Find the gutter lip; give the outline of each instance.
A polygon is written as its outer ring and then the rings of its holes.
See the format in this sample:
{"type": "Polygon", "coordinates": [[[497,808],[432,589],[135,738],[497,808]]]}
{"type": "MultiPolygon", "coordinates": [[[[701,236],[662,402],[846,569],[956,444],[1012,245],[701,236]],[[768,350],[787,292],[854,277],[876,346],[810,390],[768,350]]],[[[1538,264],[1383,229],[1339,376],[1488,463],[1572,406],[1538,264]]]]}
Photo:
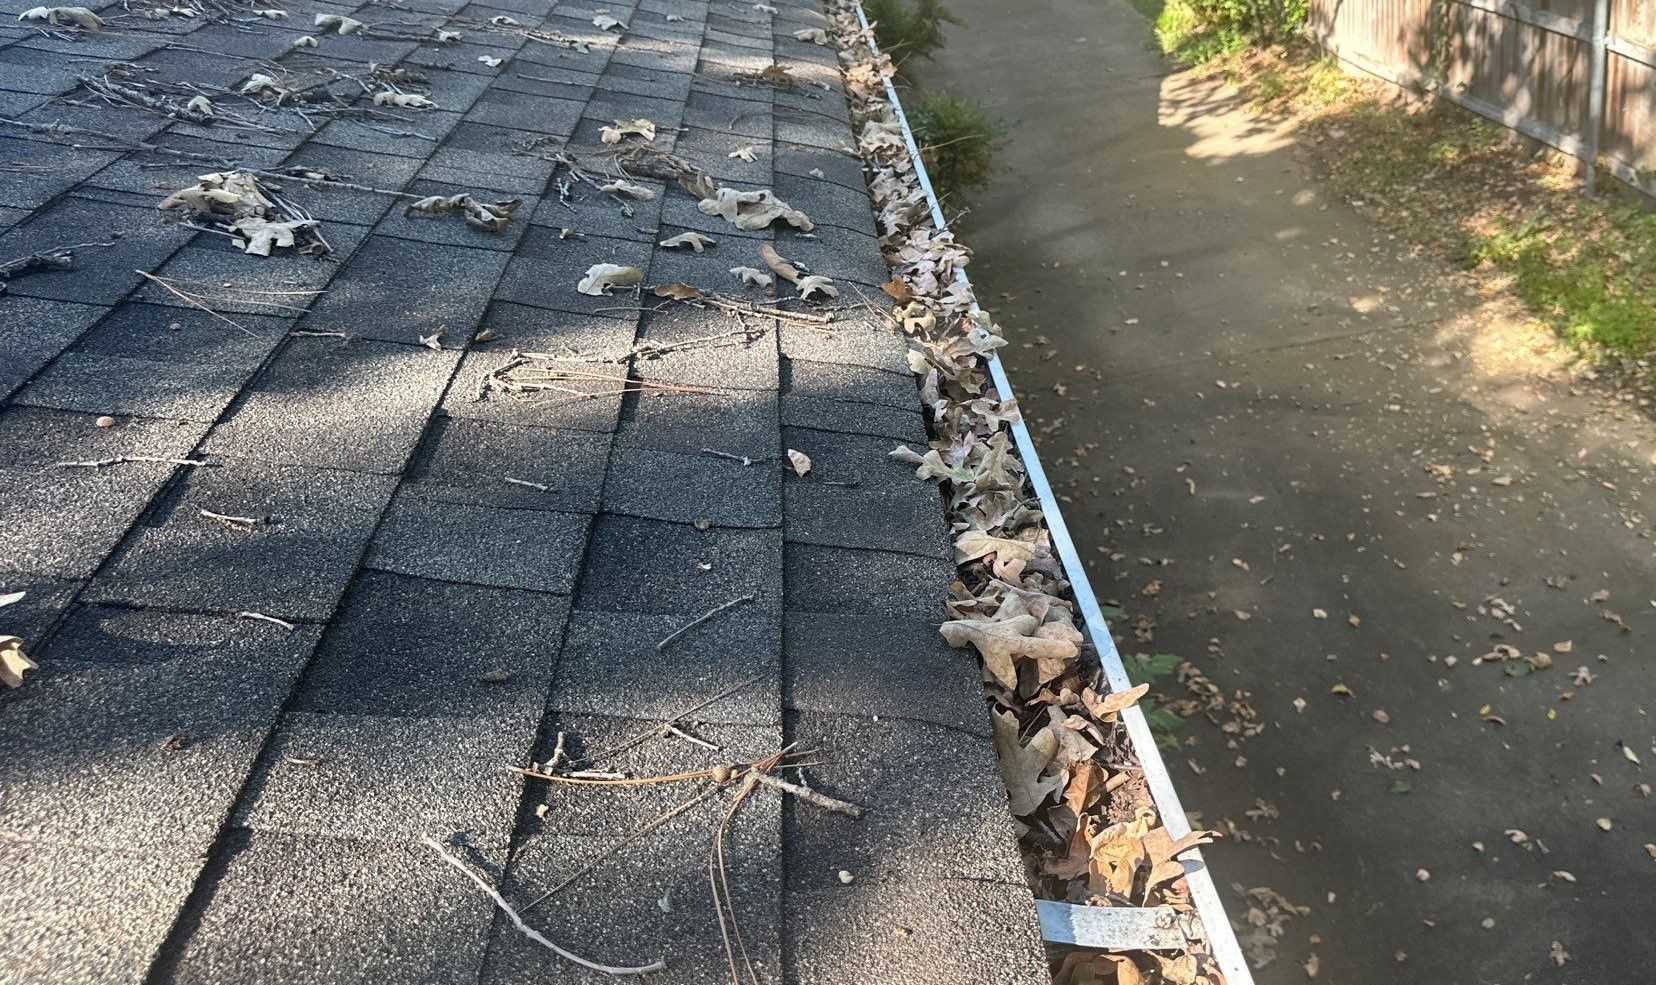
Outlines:
{"type": "MultiPolygon", "coordinates": [[[[1030,484],[1040,501],[1055,552],[1061,561],[1085,625],[1112,691],[1124,691],[1132,686],[1043,467],[1019,406],[1019,416],[1009,425],[1030,484]]],[[[1208,866],[1199,849],[1192,849],[1180,860],[1186,869],[1186,881],[1210,951],[1229,985],[1255,985],[1248,964],[1243,955],[1208,866]]],[[[1142,710],[1135,705],[1120,713],[1164,827],[1176,841],[1192,829],[1142,710]]],[[[885,92],[900,128],[916,177],[926,197],[934,226],[942,232],[949,229],[899,97],[889,77],[881,76],[885,92]]],[[[986,362],[1000,399],[1017,399],[998,353],[991,351],[986,362]]],[[[877,58],[880,52],[859,0],[854,5],[866,42],[877,58]]],[[[954,281],[970,288],[972,283],[963,269],[956,267],[954,281]]],[[[1146,939],[1144,950],[1166,947],[1146,939]]],[[[972,313],[981,311],[973,289],[972,313]]],[[[1047,909],[1068,904],[1039,901],[1047,909]]],[[[1062,942],[1090,947],[1085,940],[1062,942]]],[[[1127,948],[1103,946],[1103,950],[1123,950],[1127,948]]]]}

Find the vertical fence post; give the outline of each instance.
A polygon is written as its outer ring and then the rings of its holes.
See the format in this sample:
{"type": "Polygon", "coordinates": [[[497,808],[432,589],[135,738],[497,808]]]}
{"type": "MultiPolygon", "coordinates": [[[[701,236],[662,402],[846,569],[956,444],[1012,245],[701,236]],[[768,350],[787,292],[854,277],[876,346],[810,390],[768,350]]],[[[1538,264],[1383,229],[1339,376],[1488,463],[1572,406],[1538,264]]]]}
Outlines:
{"type": "Polygon", "coordinates": [[[1584,193],[1591,196],[1596,190],[1597,161],[1604,120],[1605,93],[1607,85],[1607,40],[1610,28],[1609,5],[1611,0],[1595,0],[1591,30],[1591,45],[1589,76],[1589,97],[1582,152],[1585,159],[1584,193]]]}

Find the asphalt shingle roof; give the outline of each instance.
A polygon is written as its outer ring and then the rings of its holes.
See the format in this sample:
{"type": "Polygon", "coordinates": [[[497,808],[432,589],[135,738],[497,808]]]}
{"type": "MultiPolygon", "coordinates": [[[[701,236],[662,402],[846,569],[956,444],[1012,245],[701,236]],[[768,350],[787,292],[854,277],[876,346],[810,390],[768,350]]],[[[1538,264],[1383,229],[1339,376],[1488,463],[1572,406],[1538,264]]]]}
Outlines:
{"type": "Polygon", "coordinates": [[[0,294],[0,592],[27,590],[25,602],[0,611],[0,631],[22,635],[40,666],[0,707],[0,983],[598,981],[523,937],[419,838],[442,839],[521,907],[572,874],[576,878],[526,915],[552,938],[601,962],[669,961],[657,982],[728,982],[706,860],[728,793],[686,809],[619,852],[615,841],[686,799],[687,786],[547,787],[504,768],[592,753],[673,719],[702,745],[668,735],[631,746],[597,765],[647,776],[809,749],[811,783],[866,810],[859,822],[759,788],[736,814],[725,843],[734,908],[761,982],[1042,981],[1047,973],[972,663],[935,633],[954,574],[941,502],[885,452],[926,438],[902,339],[860,304],[886,277],[832,51],[791,36],[824,21],[811,2],[779,3],[776,14],[739,0],[285,2],[282,21],[216,2],[157,20],[112,3],[99,33],[18,22],[12,0],[0,25],[0,261],[76,243],[73,267],[15,276],[0,294]],[[600,126],[639,116],[656,122],[656,142],[738,189],[772,188],[817,226],[744,231],[699,209],[675,183],[635,176],[655,197],[628,205],[568,177],[556,154],[601,152],[600,126]],[[330,254],[255,257],[155,206],[204,172],[234,167],[324,170],[337,182],[275,181],[320,222],[330,254]],[[611,261],[732,295],[763,242],[839,285],[845,305],[829,325],[576,292],[588,266],[611,261]],[[81,82],[110,71],[141,87],[185,83],[222,104],[205,125],[94,96],[81,82]],[[404,211],[405,196],[462,193],[525,200],[502,235],[404,211]],[[583,360],[567,391],[508,392],[490,382],[523,351],[583,360]],[[312,79],[336,100],[262,107],[235,94],[256,71],[312,79]],[[439,108],[362,110],[387,80],[439,108]],[[701,255],[656,244],[689,229],[718,241],[701,255]],[[776,64],[799,81],[776,90],[737,77],[776,64]],[[366,33],[339,35],[312,24],[319,13],[366,21],[366,33]],[[814,459],[806,477],[787,468],[790,447],[814,459]],[[695,618],[733,602],[727,611],[657,647],[695,618]]]}

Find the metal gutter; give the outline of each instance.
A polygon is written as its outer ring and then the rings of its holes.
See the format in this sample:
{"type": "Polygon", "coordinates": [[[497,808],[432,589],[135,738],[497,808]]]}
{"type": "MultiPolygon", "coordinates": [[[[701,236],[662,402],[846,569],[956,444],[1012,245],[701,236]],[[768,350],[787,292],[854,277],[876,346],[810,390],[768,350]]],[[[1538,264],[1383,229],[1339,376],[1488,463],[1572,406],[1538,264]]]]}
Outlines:
{"type": "MultiPolygon", "coordinates": [[[[1056,554],[1061,561],[1085,625],[1112,691],[1129,690],[1132,686],[1046,475],[1031,435],[1020,414],[1010,427],[1030,484],[1041,505],[1056,554]]],[[[1190,892],[1201,926],[1190,931],[1205,940],[1229,985],[1253,985],[1252,975],[1235,937],[1216,886],[1199,850],[1191,850],[1182,859],[1190,892]]],[[[1167,935],[1153,926],[1137,935],[1117,933],[1122,928],[1085,911],[1108,911],[1104,908],[1080,907],[1054,901],[1038,902],[1044,935],[1051,941],[1109,950],[1166,949],[1167,935]],[[1123,945],[1129,938],[1141,943],[1123,945]]],[[[1163,824],[1175,840],[1192,830],[1142,710],[1134,705],[1120,714],[1163,824]]],[[[889,78],[883,78],[884,87],[936,228],[949,229],[899,98],[889,78]]],[[[987,366],[1001,400],[1016,398],[999,355],[990,353],[987,366]]],[[[856,6],[858,18],[872,50],[879,53],[860,3],[856,6]]],[[[957,267],[954,281],[970,287],[969,277],[957,267]]],[[[1131,913],[1156,913],[1152,910],[1125,910],[1131,913]]],[[[974,301],[971,311],[981,310],[974,301]]]]}

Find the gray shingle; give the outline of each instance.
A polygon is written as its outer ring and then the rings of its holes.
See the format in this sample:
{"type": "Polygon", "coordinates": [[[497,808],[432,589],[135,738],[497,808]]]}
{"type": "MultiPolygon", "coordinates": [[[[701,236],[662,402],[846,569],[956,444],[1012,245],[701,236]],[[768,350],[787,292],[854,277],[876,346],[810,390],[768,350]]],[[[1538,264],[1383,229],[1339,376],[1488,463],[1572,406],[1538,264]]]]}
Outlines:
{"type": "Polygon", "coordinates": [[[572,132],[585,104],[583,100],[561,99],[497,89],[493,89],[475,102],[466,116],[466,120],[490,125],[523,131],[538,135],[567,136],[572,132]]]}
{"type": "Polygon", "coordinates": [[[572,592],[581,562],[589,518],[584,514],[552,512],[538,509],[501,509],[462,503],[442,502],[399,496],[386,516],[363,563],[376,569],[430,578],[565,594],[572,592]]]}
{"type": "Polygon", "coordinates": [[[423,179],[461,185],[480,186],[480,190],[534,195],[541,193],[555,166],[549,159],[517,152],[526,137],[522,131],[469,122],[456,125],[449,140],[430,155],[429,162],[418,175],[423,179]]]}
{"type": "Polygon", "coordinates": [[[62,615],[83,584],[78,581],[20,573],[0,573],[0,596],[23,591],[24,598],[5,607],[0,619],[4,621],[6,635],[16,636],[24,640],[26,649],[37,650],[49,631],[62,615]]]}
{"type": "Polygon", "coordinates": [[[51,982],[55,985],[141,985],[184,904],[204,857],[172,852],[132,852],[0,839],[0,906],[8,915],[5,933],[5,980],[9,982],[51,982]]]}
{"type": "Polygon", "coordinates": [[[847,868],[860,880],[906,882],[918,879],[964,879],[1022,884],[1024,868],[1015,846],[1017,836],[1003,785],[996,782],[998,767],[991,738],[986,734],[970,735],[941,725],[898,718],[869,719],[865,713],[851,716],[800,713],[792,718],[791,739],[814,751],[811,758],[825,765],[812,772],[812,785],[825,793],[868,808],[859,821],[805,807],[792,811],[786,833],[797,858],[833,862],[799,866],[790,876],[790,886],[808,890],[838,888],[837,868],[847,868]]]}
{"type": "Polygon", "coordinates": [[[732,688],[737,688],[721,700],[697,709],[693,716],[700,721],[779,725],[781,626],[779,614],[743,604],[675,637],[664,650],[656,646],[685,627],[696,617],[641,615],[623,612],[573,612],[561,652],[553,693],[553,706],[561,711],[667,720],[732,688]]]}
{"type": "Polygon", "coordinates": [[[780,416],[775,391],[738,389],[707,394],[646,391],[628,403],[629,414],[615,437],[618,446],[695,454],[705,447],[758,460],[778,455],[776,436],[780,416]]]}
{"type": "Polygon", "coordinates": [[[291,328],[292,318],[238,314],[235,320],[246,332],[223,322],[207,312],[185,308],[129,302],[118,307],[78,340],[73,348],[77,353],[169,363],[184,362],[243,367],[250,371],[258,367],[291,328]]]}
{"type": "Polygon", "coordinates": [[[727,527],[777,527],[783,522],[781,468],[774,458],[745,465],[740,461],[700,453],[688,454],[619,447],[614,452],[604,495],[604,509],[615,513],[681,522],[704,522],[727,527]]]}
{"type": "MultiPolygon", "coordinates": [[[[426,847],[413,844],[240,832],[232,836],[208,871],[209,893],[190,907],[193,932],[162,969],[156,980],[188,985],[231,982],[327,983],[392,981],[441,985],[477,979],[494,905],[463,876],[426,847]]],[[[469,849],[450,849],[493,878],[498,871],[498,854],[479,860],[469,849]]]]}
{"type": "MultiPolygon", "coordinates": [[[[159,274],[200,302],[219,312],[296,314],[315,301],[369,233],[368,227],[332,222],[322,229],[334,251],[326,254],[305,255],[289,250],[274,250],[269,258],[245,254],[224,237],[205,236],[177,253],[161,267],[159,274]],[[286,307],[271,308],[272,302],[286,307]]],[[[158,283],[144,283],[136,295],[145,302],[199,311],[195,305],[158,283]]]]}
{"type": "Polygon", "coordinates": [[[0,569],[77,578],[90,576],[178,466],[165,462],[135,461],[101,468],[57,467],[55,463],[69,461],[100,461],[123,455],[177,458],[187,454],[200,436],[201,425],[146,419],[129,419],[109,428],[96,428],[93,415],[11,406],[0,412],[0,478],[0,569]]]}
{"type": "Polygon", "coordinates": [[[35,299],[6,294],[0,296],[0,399],[20,386],[59,353],[68,347],[109,309],[73,303],[35,299]]]}
{"type": "Polygon", "coordinates": [[[48,270],[10,279],[7,291],[21,296],[112,305],[142,280],[137,270],[152,270],[195,233],[168,225],[156,210],[119,207],[71,195],[54,203],[0,237],[0,255],[16,257],[72,243],[113,243],[107,248],[94,247],[76,251],[72,269],[48,270]]]}
{"type": "Polygon", "coordinates": [[[891,882],[860,878],[851,885],[817,889],[794,889],[791,878],[784,905],[787,926],[811,928],[808,933],[791,934],[784,980],[802,982],[859,982],[889,980],[918,980],[944,982],[1043,983],[1050,981],[1031,893],[1021,881],[1015,884],[946,879],[891,882]]]}
{"type": "MultiPolygon", "coordinates": [[[[912,382],[907,360],[909,348],[905,340],[896,330],[873,324],[868,320],[854,317],[822,327],[783,322],[779,328],[779,342],[782,355],[789,360],[849,364],[884,370],[896,374],[905,382],[912,382]]],[[[918,405],[917,393],[913,404],[918,405]]]]}
{"type": "Polygon", "coordinates": [[[76,610],[47,646],[33,655],[41,668],[0,707],[0,754],[7,765],[0,781],[0,827],[21,836],[112,848],[205,851],[215,837],[319,633],[309,626],[291,630],[257,621],[92,607],[76,610]]]}
{"type": "Polygon", "coordinates": [[[318,620],[327,618],[334,609],[389,498],[394,483],[389,478],[345,472],[272,465],[242,459],[215,459],[211,465],[197,467],[178,484],[87,591],[92,599],[130,604],[223,612],[255,611],[287,619],[318,620]],[[262,522],[252,525],[214,520],[201,511],[262,522]]]}
{"type": "MultiPolygon", "coordinates": [[[[310,169],[323,173],[333,180],[394,191],[400,190],[420,167],[417,162],[399,157],[328,145],[311,141],[302,146],[284,162],[284,168],[297,168],[300,174],[310,169]]],[[[373,226],[395,202],[390,195],[338,187],[325,182],[303,184],[296,181],[282,183],[290,195],[315,217],[326,222],[337,221],[366,226],[373,226]]]]}
{"type": "Polygon", "coordinates": [[[401,487],[405,495],[436,501],[515,509],[597,512],[610,450],[610,437],[581,432],[442,417],[436,418],[401,487]]]}
{"type": "Polygon", "coordinates": [[[462,348],[483,316],[484,310],[508,259],[497,251],[428,244],[388,237],[372,237],[313,308],[303,327],[310,330],[348,332],[369,339],[416,344],[420,339],[441,332],[441,344],[448,348],[462,348]]]}
{"type": "MultiPolygon", "coordinates": [[[[442,412],[457,418],[494,421],[519,425],[569,429],[606,434],[615,430],[621,411],[624,391],[629,388],[624,364],[583,364],[550,368],[572,374],[547,381],[577,392],[553,390],[510,392],[487,388],[488,381],[516,358],[511,351],[499,347],[467,352],[441,405],[442,412]]],[[[615,339],[631,335],[631,323],[615,322],[615,339]]],[[[605,342],[604,334],[589,337],[595,342],[605,342]]],[[[501,339],[510,346],[514,337],[501,339]]]]}
{"type": "Polygon", "coordinates": [[[193,362],[171,362],[70,352],[63,355],[14,397],[15,403],[97,414],[134,415],[214,422],[252,372],[252,368],[193,362]]]}
{"type": "Polygon", "coordinates": [[[0,205],[34,209],[45,204],[120,156],[120,151],[104,151],[42,141],[0,137],[0,166],[7,174],[6,181],[0,185],[0,205]]]}
{"type": "MultiPolygon", "coordinates": [[[[631,966],[665,957],[669,970],[646,977],[676,985],[722,985],[731,979],[708,885],[707,855],[724,801],[720,797],[683,819],[653,832],[627,848],[626,855],[576,880],[533,913],[536,927],[590,959],[631,966]]],[[[768,791],[752,795],[736,816],[725,839],[726,869],[743,943],[760,981],[781,981],[781,847],[777,829],[778,804],[768,791]]],[[[613,832],[588,836],[555,833],[533,842],[508,870],[507,897],[525,904],[607,849],[617,836],[613,832]]],[[[577,968],[497,921],[482,982],[486,985],[527,985],[549,981],[598,985],[616,979],[577,968]]],[[[627,797],[610,809],[638,817],[627,797]]]]}
{"type": "Polygon", "coordinates": [[[449,583],[367,571],[358,580],[340,615],[333,621],[294,704],[297,710],[362,715],[493,717],[539,714],[545,703],[568,606],[567,598],[550,594],[449,583]],[[502,681],[482,680],[496,670],[509,675],[502,681]]]}
{"type": "Polygon", "coordinates": [[[887,617],[873,614],[795,613],[786,617],[785,643],[788,705],[791,710],[923,720],[987,736],[991,721],[983,703],[974,653],[949,649],[937,631],[942,615],[932,619],[915,616],[887,617]]]}
{"type": "Polygon", "coordinates": [[[369,341],[347,343],[327,338],[291,338],[264,373],[244,393],[243,399],[209,435],[208,450],[276,462],[395,474],[404,466],[458,361],[459,353],[431,351],[421,347],[369,341]]]}
{"type": "Polygon", "coordinates": [[[890,441],[894,447],[898,443],[905,443],[923,452],[928,440],[923,419],[918,409],[846,402],[784,393],[781,398],[782,421],[788,426],[858,435],[876,436],[890,441]]]}
{"type": "Polygon", "coordinates": [[[759,606],[776,605],[780,600],[781,533],[775,530],[698,529],[694,526],[620,516],[600,515],[593,528],[576,606],[585,610],[698,615],[743,595],[752,595],[759,606]]]}
{"type": "Polygon", "coordinates": [[[839,149],[822,148],[777,141],[775,145],[775,168],[778,173],[814,180],[831,182],[853,190],[866,190],[866,180],[860,159],[839,149]],[[815,175],[813,171],[822,171],[821,176],[815,175]]]}
{"type": "Polygon", "coordinates": [[[865,613],[894,616],[912,615],[927,618],[942,618],[943,604],[955,574],[952,560],[870,550],[851,549],[789,542],[786,552],[786,574],[789,611],[865,613]]]}
{"type": "Polygon", "coordinates": [[[807,398],[882,405],[907,410],[915,409],[920,398],[915,378],[857,365],[789,359],[786,393],[807,398]]]}
{"type": "Polygon", "coordinates": [[[908,485],[846,488],[807,478],[785,485],[785,535],[789,541],[825,545],[891,551],[946,559],[952,555],[938,492],[914,477],[908,485]]]}
{"type": "Polygon", "coordinates": [[[524,782],[501,767],[526,762],[535,744],[538,715],[520,714],[500,718],[396,717],[292,712],[284,718],[248,788],[234,821],[240,826],[265,832],[413,842],[424,836],[481,846],[506,847],[514,822],[524,782]]]}
{"type": "Polygon", "coordinates": [[[635,359],[634,371],[640,378],[690,386],[711,388],[776,389],[779,385],[779,359],[774,321],[755,317],[739,322],[715,311],[688,306],[675,306],[646,315],[640,334],[640,344],[663,347],[661,354],[635,359]]]}
{"type": "Polygon", "coordinates": [[[599,311],[595,309],[624,309],[638,305],[630,289],[616,288],[612,296],[594,296],[580,293],[576,287],[593,265],[602,264],[643,267],[649,259],[650,245],[636,241],[589,236],[584,239],[560,239],[558,230],[536,225],[528,231],[495,292],[498,299],[531,306],[578,314],[636,320],[636,313],[619,310],[599,311]]]}

